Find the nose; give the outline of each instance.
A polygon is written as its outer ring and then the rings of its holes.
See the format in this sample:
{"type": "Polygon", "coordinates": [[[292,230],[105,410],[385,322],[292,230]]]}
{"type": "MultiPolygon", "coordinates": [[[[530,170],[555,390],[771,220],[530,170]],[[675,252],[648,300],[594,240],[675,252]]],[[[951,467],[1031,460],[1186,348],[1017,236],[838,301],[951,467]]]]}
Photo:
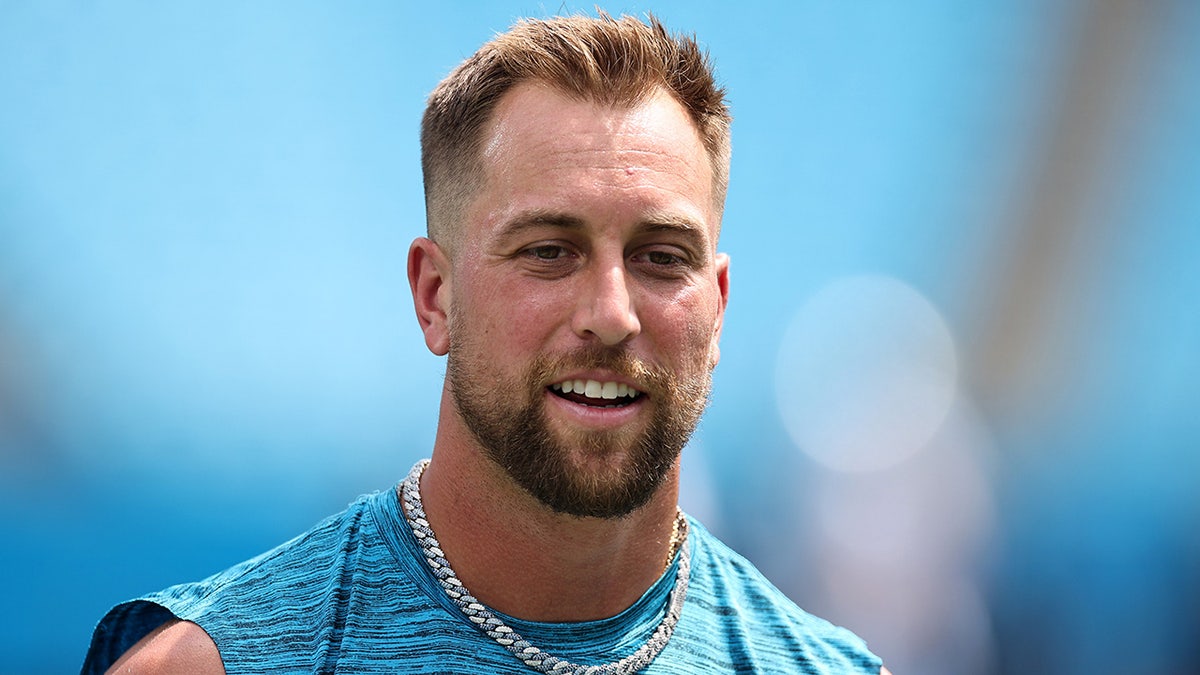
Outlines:
{"type": "Polygon", "coordinates": [[[572,327],[577,336],[587,339],[595,339],[608,346],[615,346],[625,342],[640,333],[640,324],[623,265],[613,264],[598,269],[595,274],[587,276],[580,288],[572,327]]]}

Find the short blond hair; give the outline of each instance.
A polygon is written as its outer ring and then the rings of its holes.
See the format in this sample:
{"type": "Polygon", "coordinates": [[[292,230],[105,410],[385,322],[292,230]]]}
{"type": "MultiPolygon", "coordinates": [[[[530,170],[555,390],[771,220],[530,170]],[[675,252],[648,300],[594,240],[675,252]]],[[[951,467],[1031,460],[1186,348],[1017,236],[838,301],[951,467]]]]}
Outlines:
{"type": "Polygon", "coordinates": [[[451,244],[463,208],[482,183],[481,147],[484,130],[501,98],[518,82],[542,81],[573,97],[602,104],[632,107],[659,89],[666,89],[686,109],[710,158],[714,177],[714,199],[719,213],[722,208],[728,183],[731,117],[722,87],[717,86],[708,56],[692,37],[671,35],[652,14],[646,23],[628,15],[616,19],[602,12],[597,18],[578,16],[522,20],[487,43],[449,74],[431,94],[422,120],[421,141],[428,235],[443,245],[451,244]]]}

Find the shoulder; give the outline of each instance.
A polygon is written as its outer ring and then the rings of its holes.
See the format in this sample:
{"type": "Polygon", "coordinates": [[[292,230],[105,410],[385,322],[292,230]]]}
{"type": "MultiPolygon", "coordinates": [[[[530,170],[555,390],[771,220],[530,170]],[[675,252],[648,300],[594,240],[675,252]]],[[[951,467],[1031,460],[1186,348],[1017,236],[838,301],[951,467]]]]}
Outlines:
{"type": "Polygon", "coordinates": [[[165,607],[177,618],[197,623],[209,631],[218,644],[225,648],[224,638],[235,633],[241,638],[248,634],[271,638],[280,627],[280,619],[314,621],[341,610],[336,593],[331,597],[330,590],[349,582],[345,575],[354,575],[364,557],[371,559],[382,557],[384,552],[369,549],[376,540],[366,499],[359,499],[344,511],[324,520],[303,534],[260,555],[226,569],[204,580],[167,588],[146,598],[165,607]]]}
{"type": "MultiPolygon", "coordinates": [[[[363,531],[371,522],[369,503],[380,497],[378,493],[358,498],[343,511],[326,518],[305,532],[261,554],[226,569],[200,582],[179,585],[178,592],[191,601],[191,594],[223,594],[236,597],[239,604],[247,599],[242,595],[248,588],[277,588],[304,589],[309,581],[319,582],[337,571],[340,566],[337,560],[356,554],[366,543],[375,540],[374,535],[363,531]]],[[[177,593],[172,589],[167,589],[153,599],[175,610],[171,603],[162,601],[177,593]]]]}
{"type": "Polygon", "coordinates": [[[776,616],[804,620],[810,617],[801,610],[764,576],[755,565],[721,541],[698,522],[691,521],[691,535],[695,537],[694,557],[692,563],[694,569],[693,582],[696,592],[710,596],[711,601],[723,604],[728,603],[751,610],[750,617],[776,616]]]}
{"type": "Polygon", "coordinates": [[[146,635],[115,662],[107,672],[133,675],[163,673],[190,675],[224,675],[225,671],[217,646],[207,633],[197,624],[179,620],[170,620],[146,635]]]}
{"type": "Polygon", "coordinates": [[[696,535],[692,580],[688,590],[689,601],[694,599],[693,616],[704,640],[726,641],[729,651],[743,654],[761,668],[781,672],[798,657],[820,672],[880,673],[881,662],[868,648],[863,640],[850,631],[806,612],[775,586],[748,560],[731,549],[700,525],[692,521],[692,533],[696,535]]]}
{"type": "Polygon", "coordinates": [[[112,608],[95,628],[85,663],[85,672],[158,672],[148,668],[125,669],[125,655],[144,652],[138,658],[155,665],[167,657],[203,653],[202,646],[235,662],[245,653],[263,653],[278,648],[280,632],[317,632],[327,625],[336,625],[345,609],[346,593],[337,592],[364,556],[373,561],[384,556],[378,551],[363,552],[375,540],[370,504],[377,494],[356,499],[345,511],[324,520],[305,533],[269,551],[199,581],[175,585],[112,608]],[[123,668],[115,671],[108,666],[120,657],[123,668]]]}

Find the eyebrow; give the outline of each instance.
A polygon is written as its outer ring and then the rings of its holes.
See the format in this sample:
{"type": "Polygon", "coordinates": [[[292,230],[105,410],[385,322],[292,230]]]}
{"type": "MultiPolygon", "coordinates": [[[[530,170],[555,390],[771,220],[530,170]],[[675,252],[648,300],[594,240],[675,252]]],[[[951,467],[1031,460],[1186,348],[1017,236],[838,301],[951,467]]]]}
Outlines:
{"type": "Polygon", "coordinates": [[[655,213],[637,226],[637,233],[669,232],[677,234],[687,239],[696,247],[703,249],[707,243],[706,228],[689,218],[667,213],[655,213]]]}
{"type": "Polygon", "coordinates": [[[582,219],[562,213],[547,210],[537,209],[520,213],[503,224],[497,233],[497,237],[502,240],[516,236],[526,230],[541,227],[553,227],[571,230],[581,230],[586,226],[582,219]]]}
{"type": "MultiPolygon", "coordinates": [[[[542,227],[552,227],[575,231],[586,229],[586,223],[583,219],[561,212],[539,209],[535,209],[518,214],[503,224],[499,229],[497,237],[501,239],[512,238],[527,230],[542,227]]],[[[697,247],[704,248],[707,242],[706,231],[704,227],[692,219],[674,214],[666,213],[651,213],[635,227],[635,235],[648,233],[663,232],[675,233],[689,240],[697,247]]]]}

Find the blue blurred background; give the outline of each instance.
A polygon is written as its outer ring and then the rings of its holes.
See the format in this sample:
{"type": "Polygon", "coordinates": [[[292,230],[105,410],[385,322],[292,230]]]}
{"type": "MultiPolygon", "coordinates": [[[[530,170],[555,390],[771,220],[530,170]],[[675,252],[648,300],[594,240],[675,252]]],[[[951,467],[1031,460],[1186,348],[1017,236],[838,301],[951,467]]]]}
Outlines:
{"type": "MultiPolygon", "coordinates": [[[[1200,114],[1200,2],[1182,1],[709,3],[674,1],[605,4],[611,13],[655,11],[673,29],[695,32],[711,52],[735,109],[734,162],[722,247],[733,256],[731,300],[712,407],[685,455],[684,506],[755,562],[801,606],[860,632],[898,675],[1024,673],[1198,673],[1200,658],[1200,114]]],[[[407,244],[424,229],[417,135],[424,97],[451,68],[519,16],[593,10],[590,3],[77,2],[0,3],[0,542],[2,673],[51,673],[77,670],[94,623],[116,601],[219,570],[296,534],[361,493],[389,487],[431,448],[443,362],[424,351],[403,272],[407,244]]]]}

